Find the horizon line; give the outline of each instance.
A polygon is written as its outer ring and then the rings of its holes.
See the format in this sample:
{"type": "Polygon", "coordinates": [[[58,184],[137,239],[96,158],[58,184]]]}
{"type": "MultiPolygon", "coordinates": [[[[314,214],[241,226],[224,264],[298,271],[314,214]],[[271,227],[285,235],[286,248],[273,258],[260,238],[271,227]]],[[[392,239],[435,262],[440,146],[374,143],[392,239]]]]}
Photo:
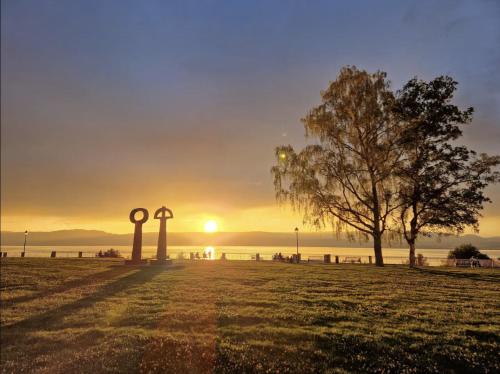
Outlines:
{"type": "MultiPolygon", "coordinates": [[[[271,234],[294,234],[294,231],[271,231],[253,230],[251,231],[223,231],[211,232],[211,233],[203,231],[172,231],[169,233],[182,234],[204,234],[208,235],[225,234],[246,234],[250,233],[271,234]]],[[[71,229],[60,229],[48,231],[38,230],[28,231],[28,233],[32,232],[41,233],[50,233],[70,231],[102,232],[102,233],[114,235],[133,235],[133,232],[119,233],[96,229],[86,229],[75,228],[71,229]]],[[[479,234],[472,233],[464,234],[455,234],[433,233],[440,236],[449,237],[453,236],[458,237],[472,236],[484,238],[498,238],[500,235],[487,236],[483,236],[479,234]]],[[[304,234],[328,234],[337,235],[330,231],[300,231],[304,234]]],[[[24,231],[0,230],[0,233],[17,233],[24,234],[24,231]]],[[[148,234],[157,233],[157,231],[146,231],[142,234],[148,234]]]]}

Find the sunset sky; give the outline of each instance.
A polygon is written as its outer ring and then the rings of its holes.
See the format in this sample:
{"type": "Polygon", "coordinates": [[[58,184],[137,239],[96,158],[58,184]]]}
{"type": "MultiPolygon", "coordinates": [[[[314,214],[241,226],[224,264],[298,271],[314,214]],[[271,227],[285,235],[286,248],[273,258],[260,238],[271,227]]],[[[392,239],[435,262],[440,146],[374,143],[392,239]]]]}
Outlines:
{"type": "MultiPolygon", "coordinates": [[[[172,231],[202,231],[207,220],[215,220],[220,231],[290,231],[301,225],[301,218],[276,204],[270,169],[274,161],[274,147],[283,143],[300,147],[305,143],[300,119],[320,98],[320,92],[334,79],[342,66],[350,64],[369,71],[386,70],[395,90],[415,75],[426,80],[447,73],[460,82],[456,103],[476,108],[474,123],[466,130],[463,142],[481,153],[500,154],[500,1],[487,1],[383,1],[381,6],[372,1],[244,1],[8,0],[2,1],[1,26],[1,200],[2,230],[47,230],[82,228],[122,233],[134,230],[127,216],[133,207],[146,207],[151,213],[163,204],[173,210],[175,218],[168,223],[172,231]]],[[[500,235],[500,185],[487,189],[493,201],[484,211],[480,234],[484,236],[500,235]]],[[[156,231],[159,223],[151,217],[143,230],[156,231]]]]}

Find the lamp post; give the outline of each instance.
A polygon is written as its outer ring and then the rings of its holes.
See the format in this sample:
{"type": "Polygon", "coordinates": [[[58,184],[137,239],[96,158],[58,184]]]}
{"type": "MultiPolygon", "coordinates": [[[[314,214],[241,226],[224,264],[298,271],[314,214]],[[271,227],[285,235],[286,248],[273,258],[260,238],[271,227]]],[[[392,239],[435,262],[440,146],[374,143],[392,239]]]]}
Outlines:
{"type": "Polygon", "coordinates": [[[25,230],[24,237],[23,253],[25,254],[26,245],[28,233],[28,230],[25,230]]]}
{"type": "Polygon", "coordinates": [[[298,234],[299,230],[297,226],[294,230],[296,234],[296,248],[297,258],[298,260],[299,250],[298,234]]]}

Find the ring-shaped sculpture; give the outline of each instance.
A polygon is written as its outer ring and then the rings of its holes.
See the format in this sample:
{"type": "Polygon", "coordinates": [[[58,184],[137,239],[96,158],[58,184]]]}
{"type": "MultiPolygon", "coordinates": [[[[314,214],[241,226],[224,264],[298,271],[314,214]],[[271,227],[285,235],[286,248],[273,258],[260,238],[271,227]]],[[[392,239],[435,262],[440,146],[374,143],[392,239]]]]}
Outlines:
{"type": "Polygon", "coordinates": [[[126,264],[133,265],[141,264],[145,263],[145,260],[142,260],[142,226],[149,218],[149,213],[147,209],[143,208],[134,208],[130,213],[129,217],[131,222],[135,224],[133,245],[132,252],[131,260],[125,262],[126,264]],[[142,212],[144,216],[140,219],[136,219],[135,216],[137,212],[142,212]]]}
{"type": "Polygon", "coordinates": [[[134,208],[130,213],[129,217],[131,222],[136,224],[138,223],[142,225],[143,224],[149,219],[149,213],[147,209],[143,208],[134,208]],[[143,215],[142,219],[138,220],[135,217],[135,216],[137,212],[141,212],[144,214],[143,215]]]}

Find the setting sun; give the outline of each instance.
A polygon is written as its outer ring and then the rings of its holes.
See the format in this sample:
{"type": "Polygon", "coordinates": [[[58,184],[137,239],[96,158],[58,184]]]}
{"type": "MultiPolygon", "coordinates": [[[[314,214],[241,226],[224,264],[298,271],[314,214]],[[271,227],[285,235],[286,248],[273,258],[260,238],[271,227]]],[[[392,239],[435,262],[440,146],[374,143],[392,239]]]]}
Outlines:
{"type": "Polygon", "coordinates": [[[212,233],[217,231],[217,224],[214,220],[210,220],[206,222],[204,226],[204,231],[208,233],[212,233]]]}

